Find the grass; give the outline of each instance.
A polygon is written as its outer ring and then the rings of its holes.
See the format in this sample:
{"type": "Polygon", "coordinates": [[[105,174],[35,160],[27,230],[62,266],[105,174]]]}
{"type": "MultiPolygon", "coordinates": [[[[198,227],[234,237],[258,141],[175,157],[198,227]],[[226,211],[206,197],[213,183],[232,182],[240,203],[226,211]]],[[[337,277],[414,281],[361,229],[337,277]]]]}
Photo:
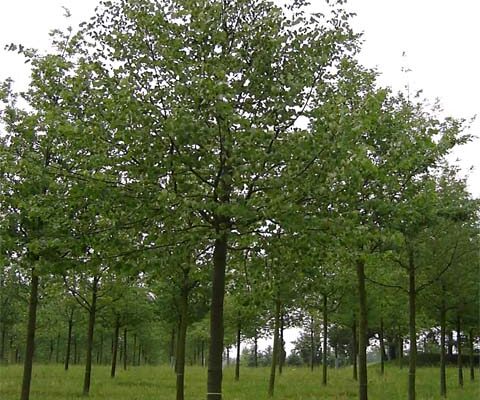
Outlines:
{"type": "MultiPolygon", "coordinates": [[[[91,400],[169,400],[175,398],[175,378],[171,369],[165,366],[152,367],[148,366],[134,367],[126,371],[119,371],[118,376],[112,380],[109,376],[109,368],[105,366],[94,366],[90,396],[91,400]]],[[[325,388],[321,384],[321,370],[312,371],[304,368],[286,368],[282,376],[277,377],[274,400],[314,400],[331,399],[341,400],[357,398],[357,384],[353,381],[351,368],[329,370],[329,383],[325,388]]],[[[75,365],[66,373],[60,365],[35,365],[30,400],[68,400],[82,398],[81,393],[83,378],[83,368],[75,365]]],[[[224,373],[224,400],[255,400],[268,399],[266,394],[269,370],[265,368],[242,368],[240,382],[234,382],[234,368],[225,368],[224,373]]],[[[369,367],[369,399],[374,400],[388,400],[405,399],[407,395],[407,369],[400,370],[397,366],[387,366],[384,377],[380,376],[378,365],[369,367]]],[[[480,381],[470,382],[467,369],[465,372],[465,384],[463,389],[458,387],[456,379],[457,373],[455,368],[449,368],[447,372],[448,385],[447,392],[449,400],[473,400],[480,399],[480,381]]],[[[417,400],[439,399],[439,368],[425,367],[417,370],[417,400]]],[[[19,398],[22,370],[21,366],[0,366],[0,400],[15,400],[19,398]]],[[[198,367],[189,367],[186,372],[186,400],[204,399],[206,390],[206,369],[198,367]]]]}

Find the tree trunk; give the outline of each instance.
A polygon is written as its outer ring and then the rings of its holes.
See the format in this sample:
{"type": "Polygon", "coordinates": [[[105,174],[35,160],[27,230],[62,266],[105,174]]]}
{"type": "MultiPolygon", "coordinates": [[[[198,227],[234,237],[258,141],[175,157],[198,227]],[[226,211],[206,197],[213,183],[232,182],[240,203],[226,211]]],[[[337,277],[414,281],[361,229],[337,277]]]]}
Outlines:
{"type": "Polygon", "coordinates": [[[74,343],[74,354],[73,363],[76,364],[78,363],[78,356],[77,335],[74,335],[73,339],[74,343]]]}
{"type": "Polygon", "coordinates": [[[205,343],[203,339],[201,342],[201,366],[204,367],[205,365],[205,343]]]}
{"type": "Polygon", "coordinates": [[[385,365],[385,354],[384,333],[384,325],[383,316],[380,320],[380,331],[379,335],[380,345],[380,372],[382,376],[384,375],[385,365]]]}
{"type": "Polygon", "coordinates": [[[50,339],[50,345],[49,350],[48,363],[51,363],[54,350],[54,339],[52,339],[54,338],[50,339]]]}
{"type": "Polygon", "coordinates": [[[135,332],[133,340],[133,347],[132,362],[132,366],[135,366],[136,364],[136,353],[137,339],[137,335],[135,332]]]}
{"type": "Polygon", "coordinates": [[[103,364],[103,353],[104,337],[103,330],[100,337],[100,348],[99,348],[97,364],[103,364]]]}
{"type": "Polygon", "coordinates": [[[178,326],[178,331],[176,353],[176,393],[176,400],[184,400],[184,382],[185,366],[186,344],[186,338],[188,322],[188,289],[185,285],[181,291],[179,303],[180,314],[180,318],[178,326]]]}
{"type": "Polygon", "coordinates": [[[323,316],[323,342],[322,375],[322,385],[327,386],[327,347],[328,323],[327,316],[328,318],[327,301],[327,296],[323,294],[323,308],[322,312],[323,316]]]}
{"type": "Polygon", "coordinates": [[[127,353],[127,329],[125,326],[124,330],[124,334],[123,349],[123,366],[124,370],[127,370],[127,358],[128,360],[127,353]]]}
{"type": "Polygon", "coordinates": [[[170,346],[170,366],[176,370],[175,365],[175,358],[176,340],[175,342],[176,332],[175,327],[172,327],[171,333],[170,346]]]}
{"type": "Polygon", "coordinates": [[[273,397],[274,391],[276,368],[279,352],[279,336],[280,320],[281,302],[278,300],[276,300],[275,305],[275,311],[274,332],[273,353],[272,355],[270,377],[269,381],[268,394],[269,397],[273,397]]]}
{"type": "Polygon", "coordinates": [[[227,252],[227,237],[226,232],[217,232],[219,235],[215,241],[213,256],[212,293],[210,313],[210,342],[207,377],[207,400],[222,400],[222,363],[224,332],[224,322],[223,313],[225,286],[225,275],[227,252]]]}
{"type": "Polygon", "coordinates": [[[473,382],[475,379],[474,360],[474,344],[473,333],[473,329],[470,329],[469,334],[469,348],[470,352],[469,357],[470,377],[470,380],[473,382]]]}
{"type": "Polygon", "coordinates": [[[403,369],[404,349],[403,351],[404,342],[403,338],[400,334],[398,337],[399,345],[399,363],[400,369],[403,369]]]}
{"type": "Polygon", "coordinates": [[[60,339],[60,334],[57,334],[56,347],[56,352],[55,361],[58,365],[59,361],[59,355],[60,339]]]}
{"type": "Polygon", "coordinates": [[[366,352],[367,346],[367,306],[366,299],[365,276],[365,263],[363,260],[359,259],[356,264],[358,285],[359,303],[359,316],[358,339],[359,354],[358,358],[359,370],[359,400],[368,400],[367,362],[366,352]]]}
{"type": "Polygon", "coordinates": [[[416,381],[416,357],[417,353],[416,332],[416,291],[415,270],[415,266],[413,256],[413,250],[409,249],[409,289],[408,293],[409,299],[409,339],[410,343],[409,360],[409,369],[408,392],[408,400],[415,400],[416,396],[415,379],[416,381]]]}
{"type": "Polygon", "coordinates": [[[279,375],[281,375],[283,371],[283,367],[285,359],[285,355],[284,330],[284,318],[283,311],[280,315],[280,321],[279,342],[280,346],[279,355],[279,375]]]}
{"type": "Polygon", "coordinates": [[[310,323],[311,323],[310,332],[310,347],[311,351],[310,358],[310,368],[313,373],[314,368],[315,352],[314,333],[314,318],[315,317],[311,316],[310,323]]]}
{"type": "Polygon", "coordinates": [[[86,361],[84,379],[83,391],[83,395],[86,396],[89,394],[91,380],[92,358],[94,331],[97,303],[97,293],[98,289],[99,277],[95,276],[93,280],[92,287],[92,298],[90,307],[89,312],[89,317],[87,337],[87,344],[86,361]]]}
{"type": "Polygon", "coordinates": [[[119,336],[120,324],[120,317],[117,315],[115,323],[115,326],[112,347],[112,353],[111,374],[111,378],[114,378],[116,373],[116,368],[118,349],[119,336]]]}
{"type": "Polygon", "coordinates": [[[0,362],[2,365],[5,361],[5,352],[6,334],[6,328],[5,324],[2,324],[1,336],[0,343],[0,362]]]}
{"type": "Polygon", "coordinates": [[[141,343],[139,343],[138,354],[137,365],[139,365],[140,367],[141,361],[141,355],[143,351],[143,347],[142,347],[141,343]]]}
{"type": "Polygon", "coordinates": [[[356,382],[358,379],[358,369],[357,364],[358,366],[357,357],[357,350],[358,346],[357,341],[357,326],[356,319],[354,316],[352,327],[352,352],[353,372],[353,378],[356,382]]]}
{"type": "Polygon", "coordinates": [[[448,332],[448,353],[447,353],[450,358],[453,354],[453,346],[454,342],[453,337],[453,332],[454,331],[450,330],[448,332]]]}
{"type": "Polygon", "coordinates": [[[447,397],[446,374],[446,348],[445,350],[446,342],[446,310],[445,299],[443,295],[441,300],[440,315],[440,393],[441,397],[447,397]]]}
{"type": "Polygon", "coordinates": [[[31,268],[31,283],[29,304],[26,346],[22,386],[21,391],[21,400],[29,400],[32,372],[35,342],[36,319],[38,300],[38,296],[39,278],[35,271],[35,268],[31,268]]]}
{"type": "Polygon", "coordinates": [[[464,383],[463,374],[462,350],[462,345],[461,326],[462,320],[461,322],[461,317],[460,313],[458,313],[457,318],[457,354],[458,378],[458,382],[460,387],[463,387],[464,383]]]}
{"type": "Polygon", "coordinates": [[[238,381],[240,376],[240,359],[241,353],[240,349],[241,345],[241,323],[239,320],[237,327],[237,331],[236,350],[236,354],[235,375],[235,380],[238,381]]]}
{"type": "Polygon", "coordinates": [[[258,334],[256,330],[255,329],[254,342],[254,367],[258,367],[258,334]]]}

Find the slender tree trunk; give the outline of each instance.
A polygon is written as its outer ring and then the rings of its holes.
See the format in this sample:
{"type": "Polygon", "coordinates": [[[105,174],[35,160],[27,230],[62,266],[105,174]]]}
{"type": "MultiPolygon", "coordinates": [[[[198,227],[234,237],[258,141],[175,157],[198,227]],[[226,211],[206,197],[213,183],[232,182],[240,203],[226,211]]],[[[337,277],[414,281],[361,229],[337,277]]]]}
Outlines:
{"type": "Polygon", "coordinates": [[[176,340],[175,342],[176,335],[176,331],[175,327],[172,327],[171,333],[170,346],[170,366],[176,370],[175,366],[176,362],[175,363],[175,358],[176,340]]]}
{"type": "Polygon", "coordinates": [[[450,330],[448,332],[448,353],[447,353],[450,358],[453,354],[453,346],[454,342],[453,337],[453,332],[454,331],[450,330]]]}
{"type": "Polygon", "coordinates": [[[74,355],[73,362],[74,364],[78,364],[78,343],[77,335],[74,335],[73,339],[74,349],[74,355]]]}
{"type": "Polygon", "coordinates": [[[6,328],[5,324],[2,324],[1,336],[0,343],[0,362],[2,365],[5,361],[5,352],[6,334],[6,328]]]}
{"type": "Polygon", "coordinates": [[[276,300],[275,305],[275,313],[274,332],[274,336],[273,351],[271,365],[270,377],[269,381],[268,394],[269,397],[273,397],[274,391],[275,379],[277,362],[279,353],[279,336],[280,320],[281,302],[278,300],[276,300]]]}
{"type": "Polygon", "coordinates": [[[188,288],[184,286],[181,292],[179,308],[180,308],[180,320],[178,326],[178,331],[176,353],[176,400],[184,400],[184,389],[186,344],[186,340],[188,321],[188,288]]]}
{"type": "Polygon", "coordinates": [[[416,389],[415,385],[416,377],[416,358],[417,354],[416,331],[416,291],[415,268],[413,250],[409,249],[409,289],[408,293],[409,297],[409,339],[410,343],[409,360],[409,369],[408,392],[408,400],[415,400],[416,396],[416,389]]]}
{"type": "Polygon", "coordinates": [[[442,296],[440,310],[440,393],[441,397],[447,397],[446,374],[446,348],[445,350],[446,342],[446,308],[444,296],[442,296]]]}
{"type": "Polygon", "coordinates": [[[116,367],[118,350],[118,346],[120,330],[120,318],[117,314],[115,324],[113,340],[112,347],[112,353],[111,374],[111,378],[114,378],[116,373],[116,367]]]}
{"type": "Polygon", "coordinates": [[[227,346],[226,351],[226,360],[227,368],[230,364],[230,346],[227,346]]]}
{"type": "Polygon", "coordinates": [[[353,378],[356,382],[358,379],[358,362],[357,357],[358,355],[357,350],[358,346],[357,341],[357,325],[355,315],[354,317],[352,327],[352,351],[353,373],[353,378]]]}
{"type": "Polygon", "coordinates": [[[404,344],[404,340],[402,336],[399,335],[398,339],[399,341],[399,363],[400,369],[403,369],[404,357],[404,352],[403,348],[404,344]]]}
{"type": "Polygon", "coordinates": [[[139,365],[140,367],[141,361],[141,355],[143,351],[143,347],[142,347],[141,343],[139,343],[138,354],[137,365],[139,365]]]}
{"type": "Polygon", "coordinates": [[[203,339],[201,342],[201,366],[204,367],[205,365],[205,343],[203,339]]]}
{"type": "Polygon", "coordinates": [[[457,354],[458,378],[458,382],[460,387],[463,387],[464,383],[463,370],[462,349],[461,323],[462,323],[461,317],[460,313],[458,313],[457,318],[457,354]]]}
{"type": "Polygon", "coordinates": [[[103,330],[100,337],[100,342],[99,355],[97,363],[99,364],[103,364],[103,353],[104,341],[104,337],[103,330]]]}
{"type": "Polygon", "coordinates": [[[34,352],[35,342],[36,318],[38,301],[38,296],[39,278],[35,271],[35,268],[31,268],[31,281],[29,305],[27,331],[26,346],[22,386],[21,391],[21,400],[29,400],[32,372],[34,352]]]}
{"type": "Polygon", "coordinates": [[[383,317],[381,317],[380,322],[380,331],[379,335],[380,345],[380,372],[382,376],[384,375],[385,365],[385,353],[384,332],[384,324],[383,317]]]}
{"type": "Polygon", "coordinates": [[[327,351],[328,327],[328,323],[327,316],[328,318],[327,301],[327,296],[323,294],[323,308],[322,312],[323,316],[323,343],[322,376],[322,385],[327,386],[327,351]]]}
{"type": "Polygon", "coordinates": [[[469,356],[470,378],[471,381],[473,382],[475,379],[474,357],[474,346],[473,329],[470,329],[469,334],[469,351],[470,349],[469,356]]]}
{"type": "Polygon", "coordinates": [[[283,371],[283,367],[285,358],[284,333],[284,318],[283,311],[280,315],[280,324],[279,339],[280,343],[279,358],[279,375],[281,375],[283,371]]]}
{"type": "Polygon", "coordinates": [[[128,331],[126,327],[125,326],[124,331],[123,352],[123,366],[124,370],[127,370],[127,363],[128,359],[127,354],[127,333],[128,331]]]}
{"type": "Polygon", "coordinates": [[[59,361],[59,356],[60,340],[60,334],[57,334],[56,347],[56,352],[55,361],[58,365],[59,361]]]}
{"type": "Polygon", "coordinates": [[[135,332],[133,340],[133,347],[132,362],[132,366],[135,366],[136,364],[136,353],[137,339],[137,335],[135,332]]]}
{"type": "Polygon", "coordinates": [[[314,368],[315,354],[314,332],[314,318],[315,317],[311,316],[310,323],[311,323],[310,330],[310,347],[311,351],[310,356],[310,368],[313,373],[314,368]]]}
{"type": "Polygon", "coordinates": [[[222,400],[222,361],[224,338],[224,323],[223,312],[225,285],[225,275],[227,252],[227,236],[226,232],[217,232],[219,235],[215,241],[213,258],[212,295],[210,313],[210,342],[208,366],[207,379],[207,400],[222,400]]]}
{"type": "Polygon", "coordinates": [[[52,339],[54,338],[50,339],[50,344],[49,351],[48,362],[51,363],[54,350],[54,339],[52,339]]]}
{"type": "Polygon", "coordinates": [[[89,394],[91,380],[92,358],[94,331],[97,303],[97,293],[98,289],[99,277],[97,276],[93,278],[92,289],[92,296],[91,305],[89,311],[89,317],[87,337],[87,344],[86,361],[84,379],[83,391],[83,395],[86,396],[89,394]]]}
{"type": "Polygon", "coordinates": [[[367,345],[367,307],[365,281],[365,263],[363,260],[359,259],[356,264],[358,285],[359,303],[359,316],[358,339],[359,355],[358,359],[359,369],[359,400],[368,400],[367,361],[366,353],[367,345]]]}
{"type": "Polygon", "coordinates": [[[258,367],[258,334],[256,330],[255,329],[254,342],[254,367],[258,367]]]}
{"type": "Polygon", "coordinates": [[[237,330],[236,350],[236,354],[235,375],[235,380],[238,381],[240,376],[240,359],[241,353],[240,349],[241,345],[241,323],[242,322],[238,321],[237,330]]]}

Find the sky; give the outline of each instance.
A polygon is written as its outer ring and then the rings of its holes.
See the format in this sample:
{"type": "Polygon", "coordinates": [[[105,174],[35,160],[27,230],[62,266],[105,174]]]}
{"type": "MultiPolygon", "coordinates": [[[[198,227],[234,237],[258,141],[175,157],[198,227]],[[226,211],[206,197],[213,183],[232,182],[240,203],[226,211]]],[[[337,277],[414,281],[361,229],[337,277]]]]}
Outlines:
{"type": "MultiPolygon", "coordinates": [[[[412,94],[421,89],[428,99],[439,98],[446,115],[469,119],[480,111],[480,53],[478,46],[480,27],[478,20],[480,13],[480,2],[476,0],[349,0],[347,8],[357,13],[351,24],[357,32],[363,32],[364,46],[359,58],[367,67],[376,67],[381,74],[379,78],[380,84],[396,90],[403,90],[408,85],[412,94]],[[411,70],[407,74],[402,69],[411,70]]],[[[49,47],[49,30],[56,28],[64,28],[70,25],[74,26],[91,16],[99,0],[2,0],[0,7],[0,81],[10,76],[16,81],[15,88],[21,90],[28,84],[29,74],[28,67],[19,56],[3,51],[4,45],[14,42],[45,50],[49,47]],[[67,22],[62,5],[71,11],[72,16],[67,22]]],[[[466,132],[478,138],[456,150],[450,160],[457,163],[465,174],[472,166],[468,180],[469,189],[475,197],[480,197],[480,116],[466,132]]],[[[312,0],[312,10],[322,10],[323,0],[312,0]]],[[[287,337],[287,349],[291,348],[289,341],[297,335],[292,331],[287,337]]]]}

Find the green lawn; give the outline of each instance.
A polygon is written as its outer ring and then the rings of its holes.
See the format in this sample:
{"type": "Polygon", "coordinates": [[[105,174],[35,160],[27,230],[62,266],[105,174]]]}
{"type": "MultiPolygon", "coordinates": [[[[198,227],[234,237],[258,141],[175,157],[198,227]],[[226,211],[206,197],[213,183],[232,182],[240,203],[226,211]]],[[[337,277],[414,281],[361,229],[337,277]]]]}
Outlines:
{"type": "MultiPolygon", "coordinates": [[[[175,381],[173,373],[168,367],[134,367],[125,372],[121,370],[113,381],[109,376],[109,367],[94,366],[90,400],[169,400],[175,398],[175,381]]],[[[313,373],[304,368],[287,368],[277,380],[275,399],[287,400],[353,399],[357,398],[357,387],[351,376],[353,371],[349,368],[329,371],[329,383],[327,387],[321,387],[321,371],[316,369],[313,373]]],[[[81,393],[83,378],[83,368],[73,366],[66,374],[60,365],[35,365],[31,400],[65,400],[82,398],[81,393]]],[[[267,399],[268,368],[242,368],[240,382],[234,382],[234,368],[226,368],[224,372],[224,400],[247,400],[267,399]]],[[[369,368],[369,398],[373,400],[385,400],[406,399],[407,369],[400,370],[397,366],[387,366],[386,373],[383,379],[378,372],[378,365],[369,368]]],[[[22,370],[21,366],[0,366],[0,400],[18,400],[22,370]]],[[[465,371],[465,387],[461,389],[457,387],[455,369],[451,367],[448,371],[448,400],[480,400],[480,379],[470,383],[468,371],[465,371]]],[[[420,368],[417,372],[417,396],[418,400],[429,399],[439,399],[438,368],[420,368]]],[[[189,367],[186,372],[186,399],[205,399],[206,370],[199,367],[189,367]]]]}

